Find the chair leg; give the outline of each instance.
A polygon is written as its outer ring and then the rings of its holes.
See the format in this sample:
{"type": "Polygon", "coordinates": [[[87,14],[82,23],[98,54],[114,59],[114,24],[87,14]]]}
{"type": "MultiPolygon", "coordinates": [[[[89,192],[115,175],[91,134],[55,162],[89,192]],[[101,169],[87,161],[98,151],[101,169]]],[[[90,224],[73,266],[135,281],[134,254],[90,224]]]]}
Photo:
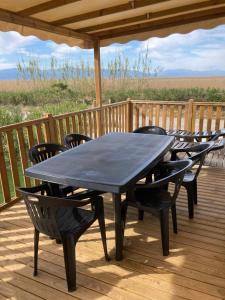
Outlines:
{"type": "Polygon", "coordinates": [[[74,235],[69,234],[71,235],[63,235],[62,238],[63,247],[64,257],[64,261],[65,265],[66,275],[68,290],[70,292],[72,292],[76,290],[76,271],[75,252],[75,248],[76,242],[74,236],[74,235]]]}
{"type": "Polygon", "coordinates": [[[191,182],[189,185],[185,186],[186,190],[187,190],[188,204],[188,209],[189,217],[191,220],[194,216],[194,190],[193,185],[191,182]]]}
{"type": "Polygon", "coordinates": [[[104,211],[103,200],[98,199],[98,219],[100,230],[103,246],[105,258],[108,262],[110,260],[107,249],[106,235],[105,222],[104,211]]]}
{"type": "Polygon", "coordinates": [[[197,205],[198,201],[197,197],[198,199],[197,186],[197,181],[196,179],[193,183],[194,198],[194,204],[197,205]]]}
{"type": "Polygon", "coordinates": [[[173,226],[173,232],[177,234],[177,219],[176,208],[176,204],[173,204],[171,207],[172,216],[173,226]]]}
{"type": "Polygon", "coordinates": [[[140,209],[138,209],[138,220],[143,220],[144,218],[144,211],[140,209]]]}
{"type": "Polygon", "coordinates": [[[37,276],[38,270],[37,272],[38,264],[38,253],[39,237],[39,232],[35,227],[34,234],[34,269],[33,276],[37,276]]]}
{"type": "Polygon", "coordinates": [[[165,209],[160,211],[160,218],[161,234],[162,246],[163,250],[163,254],[164,256],[168,256],[169,254],[169,209],[165,209]]]}

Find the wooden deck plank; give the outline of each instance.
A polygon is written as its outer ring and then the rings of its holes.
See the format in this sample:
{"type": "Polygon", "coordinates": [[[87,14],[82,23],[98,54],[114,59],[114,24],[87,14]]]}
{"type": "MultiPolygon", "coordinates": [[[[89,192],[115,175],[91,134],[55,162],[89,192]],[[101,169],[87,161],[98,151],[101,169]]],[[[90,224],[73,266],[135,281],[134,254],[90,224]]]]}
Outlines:
{"type": "MultiPolygon", "coordinates": [[[[171,252],[169,257],[162,257],[159,222],[155,217],[146,215],[143,222],[137,221],[137,211],[129,208],[125,237],[124,260],[118,263],[113,259],[109,262],[105,262],[97,223],[95,223],[81,239],[77,246],[77,268],[78,288],[76,292],[67,294],[62,249],[62,245],[57,245],[46,237],[42,236],[40,241],[39,274],[36,278],[32,276],[33,264],[33,229],[22,202],[0,213],[0,299],[16,297],[14,299],[98,299],[103,300],[112,299],[139,300],[146,299],[197,299],[201,300],[225,299],[225,203],[224,199],[225,189],[225,170],[205,167],[200,175],[198,185],[199,202],[195,209],[195,216],[193,220],[188,220],[186,191],[182,189],[177,202],[178,226],[178,234],[176,235],[170,232],[170,246],[171,252]]],[[[107,194],[105,204],[108,244],[110,255],[114,256],[114,234],[112,202],[107,194]]]]}

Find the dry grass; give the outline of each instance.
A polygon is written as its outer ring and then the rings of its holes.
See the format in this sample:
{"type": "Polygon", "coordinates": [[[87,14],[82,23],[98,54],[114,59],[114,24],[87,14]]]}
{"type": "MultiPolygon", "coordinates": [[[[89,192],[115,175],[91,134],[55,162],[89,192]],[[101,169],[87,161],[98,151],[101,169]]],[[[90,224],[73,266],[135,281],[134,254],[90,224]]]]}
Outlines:
{"type": "MultiPolygon", "coordinates": [[[[212,88],[225,89],[225,77],[187,77],[185,78],[133,78],[113,80],[108,79],[103,81],[103,88],[108,89],[113,88],[132,87],[132,89],[145,88],[159,89],[164,88],[176,88],[180,89],[195,88],[205,88],[203,89],[212,88]]],[[[0,91],[29,91],[35,88],[43,88],[48,87],[53,84],[53,81],[39,81],[15,80],[0,80],[0,91]]],[[[87,89],[87,80],[71,80],[67,83],[71,86],[76,86],[80,88],[84,85],[87,89]]],[[[94,81],[89,79],[88,81],[89,89],[92,89],[94,86],[94,81]]]]}

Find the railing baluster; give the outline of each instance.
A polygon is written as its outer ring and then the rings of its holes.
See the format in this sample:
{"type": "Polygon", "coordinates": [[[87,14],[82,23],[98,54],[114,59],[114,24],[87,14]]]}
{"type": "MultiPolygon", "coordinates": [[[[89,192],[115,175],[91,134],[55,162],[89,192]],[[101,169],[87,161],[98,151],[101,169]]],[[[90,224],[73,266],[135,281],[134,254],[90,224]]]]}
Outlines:
{"type": "Polygon", "coordinates": [[[221,106],[217,106],[216,111],[216,119],[215,128],[217,131],[220,127],[221,112],[221,106]]]}
{"type": "MultiPolygon", "coordinates": [[[[20,186],[19,172],[18,171],[17,156],[15,148],[14,143],[13,131],[7,131],[6,133],[7,137],[8,147],[9,153],[10,163],[12,174],[13,181],[14,185],[14,188],[20,186]]],[[[17,196],[17,192],[15,190],[15,192],[17,196]]]]}
{"type": "Polygon", "coordinates": [[[98,137],[97,126],[97,115],[96,117],[97,113],[95,110],[93,113],[93,120],[94,134],[94,138],[97,138],[98,137]]]}
{"type": "MultiPolygon", "coordinates": [[[[10,202],[11,198],[10,189],[7,172],[6,160],[5,159],[3,144],[2,142],[3,136],[4,135],[0,134],[0,173],[1,177],[2,189],[4,197],[5,203],[6,203],[10,202]]],[[[0,203],[2,202],[4,201],[0,201],[0,203]]]]}
{"type": "Polygon", "coordinates": [[[181,125],[182,111],[182,107],[180,104],[177,108],[176,115],[176,129],[181,129],[181,125]]]}
{"type": "Polygon", "coordinates": [[[207,122],[207,130],[211,130],[212,124],[212,106],[208,106],[207,122]]]}
{"type": "Polygon", "coordinates": [[[156,110],[155,123],[156,126],[159,126],[160,114],[160,105],[157,104],[156,106],[156,110]]]}
{"type": "Polygon", "coordinates": [[[76,133],[77,128],[75,115],[74,115],[70,118],[72,118],[72,129],[73,133],[76,133]]]}
{"type": "Polygon", "coordinates": [[[136,123],[135,121],[135,128],[136,130],[139,126],[139,108],[137,103],[136,102],[135,107],[136,114],[135,117],[136,115],[135,119],[136,123]]]}
{"type": "Polygon", "coordinates": [[[42,143],[43,142],[42,131],[41,124],[37,124],[36,127],[37,133],[38,143],[42,143]]]}
{"type": "Polygon", "coordinates": [[[162,116],[162,125],[160,125],[164,128],[168,127],[167,126],[167,105],[163,105],[162,116]]]}
{"type": "MultiPolygon", "coordinates": [[[[24,135],[23,128],[18,128],[17,131],[18,138],[19,144],[19,148],[22,164],[23,174],[25,170],[29,165],[28,162],[28,160],[26,145],[24,135]]],[[[31,186],[31,181],[29,177],[25,176],[25,182],[27,187],[31,186]]]]}
{"type": "Polygon", "coordinates": [[[65,118],[66,122],[66,134],[72,133],[71,132],[70,119],[70,117],[67,117],[65,118]]]}
{"type": "Polygon", "coordinates": [[[150,102],[149,105],[149,125],[152,126],[153,124],[153,111],[154,107],[150,102]]]}
{"type": "Polygon", "coordinates": [[[173,129],[174,127],[174,112],[175,108],[174,110],[174,105],[171,105],[170,108],[170,114],[169,119],[170,117],[169,122],[169,129],[173,129]]]}
{"type": "Polygon", "coordinates": [[[204,106],[200,106],[199,113],[199,131],[203,131],[203,129],[204,115],[205,107],[204,106]]]}

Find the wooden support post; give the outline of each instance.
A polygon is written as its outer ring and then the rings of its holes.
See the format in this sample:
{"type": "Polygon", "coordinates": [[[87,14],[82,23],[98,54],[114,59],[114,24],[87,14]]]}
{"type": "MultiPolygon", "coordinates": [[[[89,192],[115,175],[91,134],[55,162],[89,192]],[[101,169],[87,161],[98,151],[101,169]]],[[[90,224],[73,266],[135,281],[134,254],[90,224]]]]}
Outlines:
{"type": "Polygon", "coordinates": [[[97,122],[98,136],[101,136],[103,131],[102,124],[102,99],[101,80],[101,72],[100,53],[100,41],[95,41],[94,44],[94,58],[95,76],[95,81],[96,99],[96,106],[101,108],[99,109],[97,116],[97,122]]]}

